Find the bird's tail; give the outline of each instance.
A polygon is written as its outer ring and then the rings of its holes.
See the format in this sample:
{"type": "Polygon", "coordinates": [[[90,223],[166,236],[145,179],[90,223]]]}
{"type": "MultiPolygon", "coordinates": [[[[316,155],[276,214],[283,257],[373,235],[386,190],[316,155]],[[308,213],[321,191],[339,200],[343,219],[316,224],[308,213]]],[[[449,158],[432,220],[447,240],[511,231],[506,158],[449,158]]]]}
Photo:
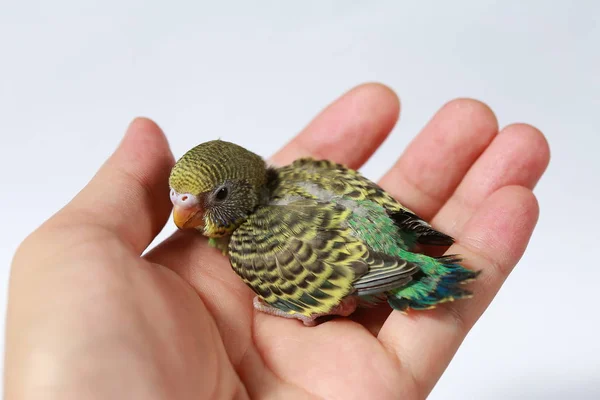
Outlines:
{"type": "Polygon", "coordinates": [[[403,312],[410,308],[417,310],[433,308],[438,304],[459,299],[472,297],[472,293],[464,288],[464,284],[476,278],[480,272],[467,269],[458,264],[461,260],[458,256],[452,255],[440,257],[431,257],[421,254],[414,254],[415,262],[421,267],[421,271],[413,276],[413,280],[407,285],[395,290],[388,292],[387,299],[392,308],[403,312]]]}

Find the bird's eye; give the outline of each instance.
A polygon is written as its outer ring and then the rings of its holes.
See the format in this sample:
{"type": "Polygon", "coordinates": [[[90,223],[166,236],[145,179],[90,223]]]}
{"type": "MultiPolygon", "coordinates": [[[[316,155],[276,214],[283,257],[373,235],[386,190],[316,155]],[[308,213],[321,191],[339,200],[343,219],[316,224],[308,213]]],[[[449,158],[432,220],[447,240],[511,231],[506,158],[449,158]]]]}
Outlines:
{"type": "Polygon", "coordinates": [[[225,200],[226,199],[228,194],[228,190],[227,187],[221,187],[217,192],[215,196],[216,200],[221,201],[225,200]]]}

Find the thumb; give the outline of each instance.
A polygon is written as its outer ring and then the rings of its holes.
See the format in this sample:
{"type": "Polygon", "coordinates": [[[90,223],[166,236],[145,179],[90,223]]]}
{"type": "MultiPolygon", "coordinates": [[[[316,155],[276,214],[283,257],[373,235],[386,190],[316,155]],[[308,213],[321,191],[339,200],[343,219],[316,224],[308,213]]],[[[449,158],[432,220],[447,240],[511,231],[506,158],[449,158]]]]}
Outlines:
{"type": "Polygon", "coordinates": [[[132,246],[136,252],[141,253],[160,231],[166,222],[171,210],[171,203],[169,198],[168,179],[174,160],[166,138],[162,131],[152,120],[137,117],[130,125],[120,145],[81,192],[62,210],[54,217],[60,220],[95,224],[104,228],[132,246]]]}

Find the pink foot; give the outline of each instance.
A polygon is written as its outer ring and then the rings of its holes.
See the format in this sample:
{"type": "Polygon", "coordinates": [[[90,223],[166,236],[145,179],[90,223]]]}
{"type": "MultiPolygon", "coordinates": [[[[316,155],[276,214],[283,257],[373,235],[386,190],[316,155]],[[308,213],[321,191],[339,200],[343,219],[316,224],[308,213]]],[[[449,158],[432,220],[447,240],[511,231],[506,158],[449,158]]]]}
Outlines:
{"type": "Polygon", "coordinates": [[[270,315],[292,319],[297,319],[303,322],[304,326],[313,326],[317,325],[316,319],[320,317],[330,316],[334,316],[336,315],[346,317],[352,314],[356,310],[358,303],[356,297],[347,297],[337,306],[331,309],[329,312],[320,314],[314,314],[310,316],[306,316],[301,314],[290,314],[267,304],[263,300],[256,295],[253,300],[253,305],[256,310],[270,315]]]}
{"type": "Polygon", "coordinates": [[[253,305],[255,309],[261,312],[271,315],[286,318],[293,319],[297,319],[303,322],[305,326],[312,326],[316,325],[315,318],[317,317],[308,317],[301,314],[290,314],[283,311],[267,304],[263,300],[256,295],[253,300],[253,305]]]}

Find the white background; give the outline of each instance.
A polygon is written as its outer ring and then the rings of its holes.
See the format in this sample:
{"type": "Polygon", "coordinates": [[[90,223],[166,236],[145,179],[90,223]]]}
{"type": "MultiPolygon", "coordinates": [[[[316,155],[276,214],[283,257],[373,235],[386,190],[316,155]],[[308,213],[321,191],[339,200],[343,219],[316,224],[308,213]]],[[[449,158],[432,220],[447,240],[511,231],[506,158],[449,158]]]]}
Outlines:
{"type": "MultiPolygon", "coordinates": [[[[435,399],[563,399],[600,398],[600,328],[598,303],[600,278],[598,244],[600,65],[600,2],[586,1],[384,1],[218,2],[78,1],[0,2],[0,222],[0,251],[2,311],[10,260],[18,242],[77,193],[116,146],[130,120],[137,115],[151,116],[165,129],[176,157],[195,144],[218,137],[237,142],[267,157],[300,130],[323,106],[351,87],[367,80],[388,83],[403,98],[402,120],[383,147],[362,171],[377,180],[438,108],[453,97],[466,96],[485,100],[496,112],[501,125],[516,122],[530,122],[546,132],[553,153],[550,168],[536,190],[541,206],[541,218],[527,253],[490,308],[471,333],[430,398],[435,399]]],[[[175,229],[170,222],[161,238],[175,229]]]]}

